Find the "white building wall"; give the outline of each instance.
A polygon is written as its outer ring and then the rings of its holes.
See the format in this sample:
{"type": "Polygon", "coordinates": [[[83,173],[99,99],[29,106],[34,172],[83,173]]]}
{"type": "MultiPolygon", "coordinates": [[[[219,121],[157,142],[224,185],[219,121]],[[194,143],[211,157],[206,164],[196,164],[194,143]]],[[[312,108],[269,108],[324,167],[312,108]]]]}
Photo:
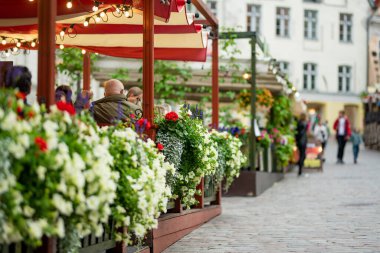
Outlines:
{"type": "MultiPolygon", "coordinates": [[[[254,4],[261,5],[261,37],[268,44],[270,54],[279,61],[286,61],[290,63],[289,78],[302,93],[303,86],[303,64],[309,62],[318,64],[317,89],[313,92],[303,92],[306,97],[308,93],[335,93],[346,98],[347,102],[358,102],[357,98],[347,94],[338,93],[338,65],[348,65],[352,67],[352,93],[357,94],[366,89],[366,53],[367,41],[366,20],[369,14],[369,7],[367,1],[359,0],[322,0],[322,3],[305,3],[301,0],[217,0],[218,4],[218,17],[222,27],[233,27],[241,31],[246,31],[247,15],[247,4],[254,4]],[[285,7],[290,8],[290,38],[277,37],[275,32],[276,7],[285,7]],[[318,40],[312,41],[304,39],[304,9],[318,10],[318,30],[317,34],[318,40]],[[353,43],[343,43],[339,41],[339,13],[348,13],[353,14],[353,43]]],[[[247,41],[239,41],[239,45],[243,53],[241,57],[246,59],[250,58],[250,47],[247,41]]]]}

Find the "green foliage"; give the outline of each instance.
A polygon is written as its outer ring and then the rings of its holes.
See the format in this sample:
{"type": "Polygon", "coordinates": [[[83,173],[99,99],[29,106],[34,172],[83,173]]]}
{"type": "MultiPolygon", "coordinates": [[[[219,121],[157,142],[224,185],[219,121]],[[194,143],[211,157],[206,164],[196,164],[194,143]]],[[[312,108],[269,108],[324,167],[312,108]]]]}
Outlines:
{"type": "MultiPolygon", "coordinates": [[[[195,198],[195,194],[201,194],[195,190],[202,177],[206,175],[213,175],[217,166],[217,157],[218,155],[215,144],[211,140],[207,130],[203,125],[201,120],[193,119],[190,118],[186,109],[182,108],[179,118],[172,120],[166,117],[158,122],[159,127],[156,141],[164,145],[164,154],[168,162],[173,163],[177,171],[174,178],[168,181],[173,182],[172,189],[174,194],[180,198],[185,206],[189,207],[197,203],[195,198]],[[180,145],[173,145],[172,142],[173,141],[180,145]]],[[[172,111],[170,114],[175,115],[172,111]]]]}
{"type": "Polygon", "coordinates": [[[292,103],[291,99],[283,95],[282,95],[275,97],[275,98],[271,111],[270,120],[268,124],[268,128],[271,129],[277,128],[280,132],[285,134],[289,134],[293,133],[293,129],[295,123],[292,111],[292,103]]]}
{"type": "Polygon", "coordinates": [[[213,178],[214,186],[218,186],[225,177],[225,189],[227,190],[235,178],[239,176],[241,167],[246,163],[247,159],[240,150],[242,143],[238,138],[233,136],[227,132],[218,132],[214,130],[211,133],[211,139],[217,144],[218,156],[218,166],[215,174],[213,178]]]}
{"type": "Polygon", "coordinates": [[[120,68],[116,70],[116,72],[111,75],[111,78],[116,79],[123,81],[127,81],[129,78],[129,70],[125,68],[120,68]]]}
{"type": "MultiPolygon", "coordinates": [[[[58,56],[61,60],[61,61],[57,66],[59,72],[67,75],[74,81],[80,81],[82,73],[83,73],[83,55],[80,49],[74,48],[66,48],[58,52],[58,56]]],[[[98,56],[95,54],[91,54],[90,58],[91,60],[92,65],[98,60],[98,56]]],[[[92,66],[91,71],[93,71],[97,69],[92,66]]]]}
{"type": "MultiPolygon", "coordinates": [[[[240,65],[237,60],[238,56],[242,54],[241,50],[240,50],[236,41],[236,35],[231,35],[226,39],[220,40],[221,50],[222,52],[220,58],[222,60],[219,66],[219,71],[225,76],[231,76],[232,80],[232,83],[246,83],[246,81],[241,74],[242,70],[240,65]],[[221,63],[224,61],[226,63],[221,63]]],[[[221,32],[236,32],[235,28],[223,28],[221,32]]],[[[225,83],[225,79],[223,77],[219,79],[221,83],[225,83]]]]}
{"type": "Polygon", "coordinates": [[[283,95],[281,95],[277,97],[276,96],[271,110],[270,120],[268,124],[268,129],[273,135],[275,146],[275,151],[278,163],[282,167],[287,166],[293,154],[294,139],[295,131],[295,121],[292,112],[292,103],[291,99],[283,95]]]}
{"type": "MultiPolygon", "coordinates": [[[[183,66],[179,66],[176,62],[171,61],[167,61],[157,60],[154,67],[155,81],[155,94],[158,99],[162,99],[168,103],[172,102],[176,103],[177,102],[183,101],[187,92],[191,91],[190,88],[186,87],[186,82],[192,78],[192,71],[190,67],[183,66]]],[[[140,69],[140,73],[142,73],[142,66],[140,69]]]]}

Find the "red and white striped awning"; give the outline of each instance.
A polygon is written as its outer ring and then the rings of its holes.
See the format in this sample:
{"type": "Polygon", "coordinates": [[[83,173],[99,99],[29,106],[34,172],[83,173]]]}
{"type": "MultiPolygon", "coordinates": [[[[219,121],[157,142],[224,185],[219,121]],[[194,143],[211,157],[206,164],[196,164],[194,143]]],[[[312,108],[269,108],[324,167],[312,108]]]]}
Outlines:
{"type": "MultiPolygon", "coordinates": [[[[56,43],[58,48],[61,44],[67,47],[75,47],[98,53],[117,57],[134,58],[142,58],[143,48],[143,21],[142,14],[137,3],[141,4],[141,1],[134,1],[134,10],[132,18],[128,18],[124,15],[118,15],[114,16],[112,12],[117,14],[115,5],[103,5],[99,6],[99,10],[85,13],[70,13],[58,12],[57,20],[56,31],[56,43]],[[84,25],[87,19],[88,24],[84,25]],[[103,15],[106,10],[107,15],[103,15]]],[[[176,1],[169,1],[170,5],[169,8],[170,15],[164,16],[165,8],[159,11],[155,11],[156,15],[155,23],[155,58],[167,60],[200,61],[206,60],[208,34],[202,30],[202,26],[194,24],[194,15],[186,13],[183,0],[176,1]],[[161,16],[157,16],[157,13],[161,13],[161,16]]],[[[30,49],[37,48],[38,31],[37,18],[29,15],[29,18],[12,17],[8,15],[6,19],[0,16],[0,38],[0,50],[12,49],[16,47],[30,49]],[[1,43],[5,39],[6,43],[1,43]]],[[[12,0],[16,2],[20,2],[20,0],[12,0]]],[[[2,15],[3,9],[0,12],[2,15]]]]}

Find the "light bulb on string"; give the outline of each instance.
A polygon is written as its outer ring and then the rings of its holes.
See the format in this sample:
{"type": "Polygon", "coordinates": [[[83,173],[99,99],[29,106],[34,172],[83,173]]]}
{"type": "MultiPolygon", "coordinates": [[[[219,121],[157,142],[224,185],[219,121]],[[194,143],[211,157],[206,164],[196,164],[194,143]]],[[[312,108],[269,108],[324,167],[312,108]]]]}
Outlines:
{"type": "Polygon", "coordinates": [[[15,46],[13,49],[13,52],[17,52],[18,50],[17,46],[16,48],[15,46]]]}
{"type": "Polygon", "coordinates": [[[7,58],[11,55],[10,54],[8,50],[6,50],[5,55],[7,58]]]}
{"type": "Polygon", "coordinates": [[[63,44],[62,44],[58,47],[62,50],[65,48],[63,44]]]}
{"type": "Polygon", "coordinates": [[[125,11],[124,15],[126,16],[124,17],[128,17],[126,18],[130,17],[130,15],[129,11],[125,11]]]}
{"type": "Polygon", "coordinates": [[[98,1],[94,1],[94,5],[92,9],[94,12],[98,11],[99,9],[99,2],[98,1]]]}
{"type": "Polygon", "coordinates": [[[106,15],[105,11],[104,11],[100,13],[100,17],[102,17],[102,18],[106,16],[106,15]]]}
{"type": "Polygon", "coordinates": [[[63,30],[60,32],[60,36],[63,37],[65,36],[65,30],[63,30]]]}
{"type": "Polygon", "coordinates": [[[21,43],[19,42],[17,42],[16,45],[17,47],[21,47],[21,43]]]}
{"type": "Polygon", "coordinates": [[[95,19],[95,21],[99,23],[101,20],[100,16],[98,14],[95,19]]]}
{"type": "Polygon", "coordinates": [[[66,5],[67,8],[70,9],[73,7],[72,1],[70,0],[68,0],[67,4],[66,5]]]}
{"type": "Polygon", "coordinates": [[[84,26],[87,27],[89,26],[89,22],[90,18],[86,18],[85,23],[84,21],[84,26]]]}
{"type": "Polygon", "coordinates": [[[36,42],[34,41],[32,42],[31,43],[31,47],[35,47],[36,46],[36,42]]]}
{"type": "Polygon", "coordinates": [[[82,53],[83,55],[86,54],[86,50],[84,49],[82,49],[82,53]]]}
{"type": "Polygon", "coordinates": [[[2,41],[2,45],[6,45],[7,43],[6,38],[3,38],[2,41]]]}

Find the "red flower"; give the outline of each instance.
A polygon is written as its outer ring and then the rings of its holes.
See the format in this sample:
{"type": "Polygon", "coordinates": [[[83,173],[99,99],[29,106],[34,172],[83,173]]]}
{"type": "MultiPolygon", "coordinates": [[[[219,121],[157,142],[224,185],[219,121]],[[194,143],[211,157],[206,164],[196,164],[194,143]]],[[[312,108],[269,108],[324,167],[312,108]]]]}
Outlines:
{"type": "Polygon", "coordinates": [[[164,149],[164,146],[160,143],[157,144],[157,148],[160,152],[161,151],[164,149]]]}
{"type": "Polygon", "coordinates": [[[146,130],[150,130],[151,128],[151,123],[148,121],[147,120],[146,126],[146,130]]]}
{"type": "Polygon", "coordinates": [[[30,111],[29,110],[28,115],[29,118],[33,118],[35,116],[35,112],[34,111],[30,111]]]}
{"type": "Polygon", "coordinates": [[[177,113],[173,112],[170,112],[166,114],[165,118],[167,121],[171,121],[176,122],[179,118],[177,113]]]}
{"type": "Polygon", "coordinates": [[[35,139],[35,143],[39,148],[42,152],[46,152],[48,149],[47,142],[41,137],[36,137],[35,139]]]}
{"type": "Polygon", "coordinates": [[[137,118],[136,117],[135,114],[131,113],[133,114],[130,114],[130,118],[133,119],[137,118]]]}
{"type": "Polygon", "coordinates": [[[71,115],[75,115],[75,110],[74,106],[70,103],[67,103],[63,101],[60,101],[56,103],[57,108],[61,111],[65,111],[69,113],[71,115]]]}
{"type": "Polygon", "coordinates": [[[151,128],[151,123],[146,119],[142,118],[138,120],[137,123],[139,127],[143,127],[145,124],[145,130],[150,130],[151,128]]]}
{"type": "Polygon", "coordinates": [[[144,119],[142,118],[138,120],[137,123],[141,128],[144,124],[144,119]]]}
{"type": "Polygon", "coordinates": [[[17,92],[16,95],[17,98],[20,99],[25,100],[26,98],[26,94],[21,92],[17,92]]]}
{"type": "Polygon", "coordinates": [[[24,111],[22,109],[19,105],[17,108],[17,113],[20,114],[24,111]]]}

